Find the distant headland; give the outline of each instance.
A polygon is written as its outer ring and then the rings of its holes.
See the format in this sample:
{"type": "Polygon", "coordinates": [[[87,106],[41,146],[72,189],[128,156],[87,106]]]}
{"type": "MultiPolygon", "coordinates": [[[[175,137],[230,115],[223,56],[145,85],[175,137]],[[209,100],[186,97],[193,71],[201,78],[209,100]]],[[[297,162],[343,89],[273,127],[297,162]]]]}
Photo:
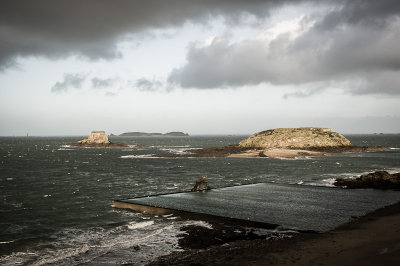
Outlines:
{"type": "Polygon", "coordinates": [[[181,132],[177,132],[159,133],[155,133],[137,132],[127,132],[119,135],[120,136],[124,137],[127,136],[133,136],[137,137],[144,136],[180,136],[178,137],[185,136],[189,136],[189,134],[181,132]]]}
{"type": "Polygon", "coordinates": [[[302,127],[300,128],[282,128],[272,129],[256,133],[248,138],[241,141],[237,144],[227,146],[190,150],[188,153],[180,155],[168,154],[160,154],[159,157],[258,157],[281,158],[290,158],[312,156],[320,156],[331,153],[347,153],[379,151],[387,150],[387,148],[378,146],[368,147],[361,147],[353,145],[347,138],[337,132],[333,132],[330,128],[308,127],[302,127]]]}
{"type": "Polygon", "coordinates": [[[86,139],[81,140],[75,143],[72,143],[71,146],[82,147],[94,147],[98,148],[107,147],[126,147],[129,145],[120,142],[116,142],[116,143],[109,141],[109,140],[105,132],[106,131],[92,131],[88,138],[86,139]]]}

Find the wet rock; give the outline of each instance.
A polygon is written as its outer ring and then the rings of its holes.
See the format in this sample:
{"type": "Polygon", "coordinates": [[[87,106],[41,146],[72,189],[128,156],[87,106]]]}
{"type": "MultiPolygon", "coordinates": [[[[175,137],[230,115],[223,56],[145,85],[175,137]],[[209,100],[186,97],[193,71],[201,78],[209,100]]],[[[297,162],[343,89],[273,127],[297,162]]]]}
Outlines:
{"type": "Polygon", "coordinates": [[[267,157],[269,156],[265,155],[264,151],[260,151],[259,153],[259,157],[267,157]]]}
{"type": "Polygon", "coordinates": [[[216,245],[222,245],[231,242],[243,240],[266,239],[267,236],[262,234],[258,235],[253,230],[249,230],[245,228],[236,226],[231,226],[220,224],[213,224],[213,228],[207,228],[205,227],[192,225],[181,228],[185,233],[180,236],[179,243],[180,247],[187,249],[204,249],[216,245]]]}
{"type": "Polygon", "coordinates": [[[358,188],[365,188],[388,189],[400,189],[400,173],[391,174],[386,171],[378,171],[363,175],[355,179],[349,178],[337,178],[334,184],[336,186],[344,186],[351,189],[358,188]]]}

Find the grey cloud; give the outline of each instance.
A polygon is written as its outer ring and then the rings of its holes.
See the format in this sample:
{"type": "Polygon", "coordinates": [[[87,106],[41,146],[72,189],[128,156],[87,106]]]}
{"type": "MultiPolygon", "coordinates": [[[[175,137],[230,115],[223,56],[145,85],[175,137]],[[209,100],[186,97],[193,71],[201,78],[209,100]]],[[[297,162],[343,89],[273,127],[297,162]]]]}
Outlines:
{"type": "Polygon", "coordinates": [[[81,73],[68,73],[64,74],[63,79],[61,82],[57,82],[52,86],[51,91],[54,92],[61,92],[66,91],[72,88],[78,89],[81,88],[81,87],[87,76],[87,74],[81,73]]]}
{"type": "Polygon", "coordinates": [[[318,87],[314,88],[306,90],[300,90],[290,93],[284,94],[283,97],[284,99],[295,98],[305,98],[316,94],[324,90],[324,88],[322,87],[318,87]]]}
{"type": "Polygon", "coordinates": [[[294,6],[304,2],[328,8],[329,12],[318,17],[315,25],[307,33],[293,41],[288,36],[282,35],[273,42],[268,44],[259,40],[251,40],[230,44],[228,40],[220,39],[207,48],[194,45],[189,49],[187,65],[174,70],[169,77],[170,82],[184,87],[211,88],[229,86],[240,86],[265,82],[276,84],[299,84],[342,79],[357,76],[369,83],[355,89],[355,93],[374,93],[378,87],[381,93],[399,94],[399,90],[389,77],[391,73],[398,74],[400,62],[398,45],[400,38],[399,26],[400,2],[396,0],[341,0],[333,1],[301,0],[226,0],[216,1],[176,0],[172,1],[158,0],[119,0],[115,1],[99,0],[62,0],[58,1],[48,0],[25,1],[21,0],[3,0],[0,11],[0,71],[16,64],[14,58],[32,56],[45,56],[51,58],[57,58],[76,55],[95,60],[100,58],[109,59],[120,57],[117,46],[118,42],[130,35],[142,33],[147,30],[179,27],[186,22],[205,23],[214,17],[222,18],[228,23],[239,23],[249,14],[263,21],[276,9],[288,4],[294,6]],[[381,74],[379,83],[366,77],[381,74]]]}
{"type": "MultiPolygon", "coordinates": [[[[350,92],[360,94],[368,93],[391,94],[400,94],[398,79],[400,72],[400,20],[399,14],[388,8],[382,8],[374,17],[375,23],[373,27],[367,22],[371,15],[367,11],[363,18],[360,13],[357,22],[349,23],[344,27],[334,27],[328,32],[326,27],[321,27],[322,21],[327,17],[322,17],[307,31],[297,38],[293,38],[288,34],[283,34],[270,42],[261,39],[247,40],[231,44],[229,39],[222,38],[216,39],[208,46],[192,45],[189,49],[187,56],[187,63],[183,66],[172,71],[169,76],[169,82],[179,85],[184,88],[210,88],[233,87],[269,83],[277,85],[317,83],[324,83],[332,81],[349,81],[354,79],[363,81],[363,86],[349,88],[350,92]],[[386,23],[376,23],[380,20],[386,23]]],[[[310,91],[297,94],[289,95],[285,97],[295,96],[299,97],[306,96],[310,91]]],[[[375,6],[372,2],[364,1],[365,6],[375,6]]],[[[332,12],[339,12],[335,8],[332,12]]],[[[396,10],[398,5],[393,4],[396,10]]]]}
{"type": "Polygon", "coordinates": [[[117,79],[115,78],[111,78],[103,79],[95,77],[96,78],[92,78],[91,83],[92,83],[92,87],[98,89],[103,89],[108,88],[114,85],[117,79]]]}
{"type": "Polygon", "coordinates": [[[273,69],[265,69],[264,65],[266,62],[268,51],[263,41],[255,40],[248,40],[233,44],[229,44],[229,40],[222,38],[216,38],[209,46],[193,45],[189,48],[187,56],[187,64],[181,68],[175,69],[171,72],[168,81],[172,83],[176,83],[185,88],[216,88],[226,86],[240,86],[254,84],[258,84],[266,80],[269,80],[275,77],[267,70],[276,71],[273,69]]]}
{"type": "Polygon", "coordinates": [[[361,94],[376,93],[392,95],[400,94],[400,71],[385,71],[387,72],[374,73],[368,76],[365,81],[360,84],[356,85],[352,91],[353,94],[361,94]]]}
{"type": "Polygon", "coordinates": [[[155,91],[161,88],[163,84],[163,83],[155,79],[151,80],[145,78],[141,78],[137,80],[136,79],[135,86],[138,87],[140,90],[145,91],[155,91]]]}
{"type": "Polygon", "coordinates": [[[262,0],[233,1],[229,0],[214,1],[178,0],[173,1],[157,0],[150,1],[146,0],[119,0],[115,1],[101,0],[62,0],[58,1],[48,0],[25,1],[21,0],[5,0],[1,2],[0,15],[0,37],[2,41],[0,47],[0,69],[11,65],[16,57],[33,56],[43,56],[55,58],[73,55],[79,55],[92,59],[103,58],[107,59],[119,57],[117,46],[118,41],[130,34],[139,33],[148,29],[165,28],[179,26],[188,21],[199,23],[207,22],[212,17],[221,16],[227,18],[239,18],[246,14],[251,14],[261,19],[267,16],[270,8],[288,2],[273,0],[268,1],[262,0]]]}
{"type": "Polygon", "coordinates": [[[336,4],[331,12],[320,21],[317,26],[321,29],[331,30],[337,27],[349,24],[363,24],[369,26],[382,26],[391,20],[396,19],[400,12],[400,2],[396,0],[383,0],[379,1],[371,0],[347,0],[345,1],[336,1],[336,4]]]}
{"type": "MultiPolygon", "coordinates": [[[[313,124],[318,125],[322,127],[329,127],[334,129],[335,131],[342,132],[345,134],[354,134],[377,133],[393,133],[400,134],[400,116],[368,116],[366,117],[326,117],[314,119],[313,124]]],[[[308,123],[305,121],[300,121],[304,124],[308,123]]]]}

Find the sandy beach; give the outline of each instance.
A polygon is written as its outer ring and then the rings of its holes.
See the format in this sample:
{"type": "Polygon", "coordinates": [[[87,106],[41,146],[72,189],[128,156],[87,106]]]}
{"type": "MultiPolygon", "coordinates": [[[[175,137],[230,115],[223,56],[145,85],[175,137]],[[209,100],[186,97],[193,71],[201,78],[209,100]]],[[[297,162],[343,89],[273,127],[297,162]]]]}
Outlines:
{"type": "MultiPolygon", "coordinates": [[[[180,243],[184,251],[176,252],[157,260],[149,265],[397,265],[400,260],[400,202],[375,211],[326,233],[320,234],[303,232],[303,233],[292,234],[290,238],[273,238],[273,240],[257,239],[249,235],[233,241],[225,236],[225,241],[219,242],[211,241],[208,247],[206,239],[224,239],[224,235],[228,230],[222,225],[214,225],[213,236],[199,238],[198,228],[186,229],[188,234],[183,236],[183,240],[180,243]],[[200,247],[192,244],[197,242],[201,242],[200,247]]],[[[232,231],[240,231],[240,228],[232,231]]]]}

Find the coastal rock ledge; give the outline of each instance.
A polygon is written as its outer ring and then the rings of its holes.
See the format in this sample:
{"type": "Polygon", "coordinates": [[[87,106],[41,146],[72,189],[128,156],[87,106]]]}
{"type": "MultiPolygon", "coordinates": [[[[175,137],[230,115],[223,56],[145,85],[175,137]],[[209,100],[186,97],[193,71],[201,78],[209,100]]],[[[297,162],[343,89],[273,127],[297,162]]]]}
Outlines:
{"type": "Polygon", "coordinates": [[[105,132],[106,131],[92,131],[88,138],[86,139],[81,140],[76,143],[72,143],[71,146],[92,147],[127,147],[128,145],[123,143],[117,142],[116,143],[110,142],[105,132]]]}
{"type": "Polygon", "coordinates": [[[334,184],[335,186],[339,186],[348,188],[352,189],[359,188],[364,188],[387,189],[400,189],[400,173],[391,174],[386,171],[377,171],[372,173],[362,175],[356,179],[350,178],[337,178],[334,184]]]}

